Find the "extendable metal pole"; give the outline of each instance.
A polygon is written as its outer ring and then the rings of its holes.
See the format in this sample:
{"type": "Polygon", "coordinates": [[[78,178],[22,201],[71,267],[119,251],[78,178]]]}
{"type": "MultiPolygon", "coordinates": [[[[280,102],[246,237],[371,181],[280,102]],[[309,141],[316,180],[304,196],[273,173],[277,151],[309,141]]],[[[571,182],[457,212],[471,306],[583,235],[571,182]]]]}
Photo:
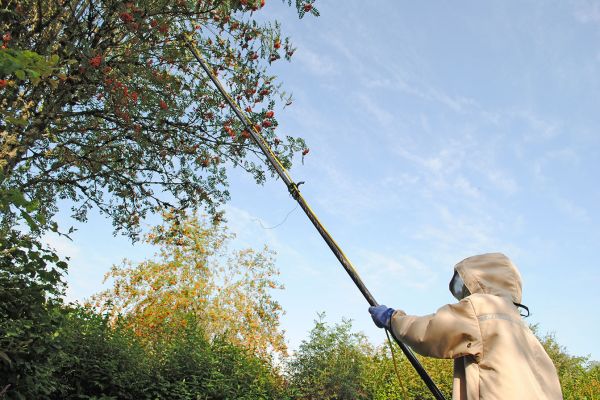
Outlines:
{"type": "MultiPolygon", "coordinates": [[[[230,106],[253,139],[267,158],[270,164],[276,171],[286,185],[291,195],[299,204],[348,274],[367,301],[372,306],[378,306],[377,302],[364,284],[359,275],[341,249],[319,220],[299,191],[298,187],[271,149],[268,144],[254,127],[249,119],[240,111],[239,107],[233,100],[210,69],[193,43],[192,39],[186,36],[184,39],[188,48],[230,106]]],[[[433,395],[438,400],[446,400],[442,393],[432,380],[416,357],[413,352],[390,331],[391,335],[433,395]]]]}

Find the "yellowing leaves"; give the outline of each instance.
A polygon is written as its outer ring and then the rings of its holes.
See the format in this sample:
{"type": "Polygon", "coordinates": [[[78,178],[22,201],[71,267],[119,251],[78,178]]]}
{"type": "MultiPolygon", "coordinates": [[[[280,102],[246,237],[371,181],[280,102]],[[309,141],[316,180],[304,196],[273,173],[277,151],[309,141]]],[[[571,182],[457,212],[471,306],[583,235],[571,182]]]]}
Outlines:
{"type": "Polygon", "coordinates": [[[113,287],[95,296],[95,303],[113,319],[123,318],[139,337],[150,339],[160,335],[163,340],[168,340],[169,335],[194,320],[210,338],[225,334],[232,341],[265,356],[273,352],[286,353],[286,348],[283,334],[279,329],[279,319],[282,313],[281,307],[271,296],[271,290],[284,288],[275,279],[279,272],[274,264],[274,253],[266,247],[260,251],[249,249],[230,251],[227,244],[235,237],[225,226],[209,222],[195,215],[184,217],[165,212],[163,224],[156,227],[146,236],[146,242],[159,248],[154,258],[135,265],[127,261],[112,268],[104,280],[113,280],[113,287]]]}

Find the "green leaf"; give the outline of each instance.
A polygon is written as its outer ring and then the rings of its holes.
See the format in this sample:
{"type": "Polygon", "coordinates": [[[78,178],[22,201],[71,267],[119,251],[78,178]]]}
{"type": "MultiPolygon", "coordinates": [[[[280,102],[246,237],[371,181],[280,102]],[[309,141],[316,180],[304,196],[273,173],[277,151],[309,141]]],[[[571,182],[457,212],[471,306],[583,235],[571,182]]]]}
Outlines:
{"type": "Polygon", "coordinates": [[[24,126],[27,124],[28,120],[26,119],[22,119],[11,117],[6,117],[5,120],[9,123],[13,124],[14,125],[24,126]]]}
{"type": "Polygon", "coordinates": [[[7,354],[1,351],[0,352],[0,359],[2,359],[6,361],[9,365],[10,366],[12,366],[12,361],[8,356],[7,354]]]}
{"type": "Polygon", "coordinates": [[[25,211],[21,211],[21,216],[25,219],[31,230],[38,230],[39,228],[39,226],[31,215],[25,211]]]}
{"type": "Polygon", "coordinates": [[[15,205],[21,207],[26,207],[29,203],[24,196],[24,194],[16,189],[12,189],[7,192],[7,196],[10,202],[15,205]]]}
{"type": "Polygon", "coordinates": [[[14,72],[16,77],[21,80],[25,80],[26,78],[25,72],[22,70],[18,70],[14,72]]]}
{"type": "MultiPolygon", "coordinates": [[[[32,212],[38,209],[39,207],[39,200],[35,199],[31,201],[29,201],[25,208],[28,212],[32,212]]],[[[42,222],[41,220],[40,222],[42,222]]],[[[39,218],[38,219],[39,221],[39,218]]]]}
{"type": "Polygon", "coordinates": [[[46,219],[43,214],[37,213],[39,214],[36,214],[35,218],[40,225],[45,225],[46,223],[46,219]]]}
{"type": "Polygon", "coordinates": [[[40,77],[40,73],[34,70],[30,69],[26,69],[27,75],[31,78],[38,78],[40,77]]]}

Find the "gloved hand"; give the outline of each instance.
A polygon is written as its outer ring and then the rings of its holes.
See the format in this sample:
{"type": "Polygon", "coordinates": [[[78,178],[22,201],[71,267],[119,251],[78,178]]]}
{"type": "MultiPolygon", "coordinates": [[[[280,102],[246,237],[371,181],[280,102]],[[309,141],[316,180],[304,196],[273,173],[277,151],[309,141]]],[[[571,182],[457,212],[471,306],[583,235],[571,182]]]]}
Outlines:
{"type": "Polygon", "coordinates": [[[391,317],[395,310],[384,305],[380,305],[378,306],[371,306],[368,310],[376,326],[380,328],[385,328],[389,329],[390,325],[391,317]]]}

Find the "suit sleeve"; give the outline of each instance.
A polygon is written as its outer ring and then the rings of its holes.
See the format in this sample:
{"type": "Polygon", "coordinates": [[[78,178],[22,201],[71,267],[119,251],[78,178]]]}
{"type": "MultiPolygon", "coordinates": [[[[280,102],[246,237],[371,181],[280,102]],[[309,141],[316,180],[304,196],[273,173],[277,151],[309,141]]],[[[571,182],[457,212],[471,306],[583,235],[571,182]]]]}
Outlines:
{"type": "Polygon", "coordinates": [[[391,317],[391,328],[395,336],[401,341],[408,345],[418,353],[425,356],[440,358],[456,358],[468,355],[477,357],[481,354],[483,347],[479,322],[471,302],[467,297],[458,303],[446,305],[438,309],[436,313],[425,316],[410,316],[398,309],[391,317]]]}

